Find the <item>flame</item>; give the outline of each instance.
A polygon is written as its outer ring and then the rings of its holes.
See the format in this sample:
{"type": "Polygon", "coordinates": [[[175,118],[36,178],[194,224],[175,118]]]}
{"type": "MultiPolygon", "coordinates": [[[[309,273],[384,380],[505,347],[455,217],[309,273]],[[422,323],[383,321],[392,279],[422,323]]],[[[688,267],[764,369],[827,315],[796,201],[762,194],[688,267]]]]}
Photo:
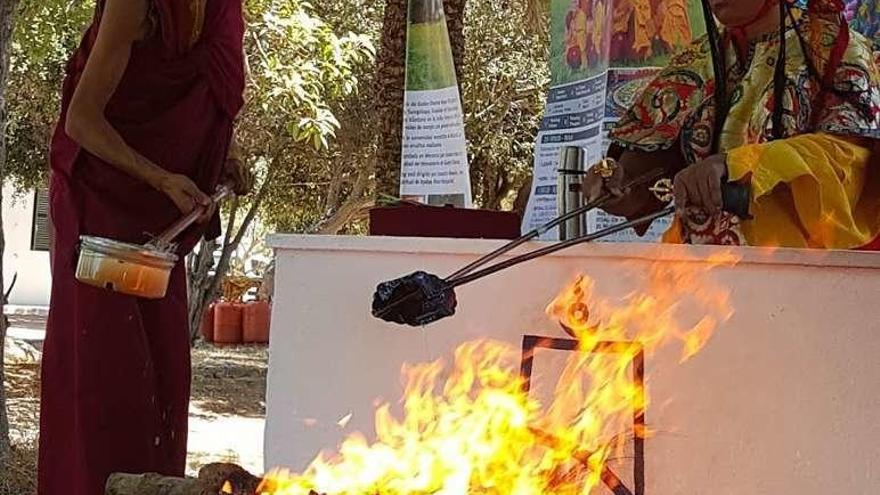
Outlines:
{"type": "Polygon", "coordinates": [[[520,351],[507,344],[487,340],[464,343],[455,352],[451,367],[440,361],[404,366],[405,385],[402,416],[394,416],[388,403],[377,408],[375,417],[376,441],[370,441],[360,433],[349,436],[334,456],[319,455],[302,474],[277,469],[265,478],[257,493],[264,495],[413,495],[418,494],[467,495],[584,495],[597,492],[596,486],[621,482],[607,469],[608,463],[625,453],[628,439],[635,435],[644,438],[651,434],[643,425],[633,426],[633,411],[643,411],[650,401],[646,389],[631,378],[632,361],[641,353],[650,357],[662,347],[678,344],[682,361],[688,359],[705,347],[715,329],[732,315],[727,290],[709,280],[705,273],[714,267],[736,263],[736,259],[726,253],[709,259],[654,263],[648,270],[642,265],[633,267],[635,276],[645,287],[617,300],[599,298],[592,280],[582,275],[550,304],[546,312],[577,336],[580,350],[593,351],[604,345],[607,352],[571,352],[548,405],[526,394],[519,373],[520,351]],[[699,316],[691,322],[683,314],[699,316]]]}
{"type": "Polygon", "coordinates": [[[234,493],[233,488],[231,483],[227,479],[224,483],[221,490],[221,493],[226,494],[232,494],[234,493]]]}

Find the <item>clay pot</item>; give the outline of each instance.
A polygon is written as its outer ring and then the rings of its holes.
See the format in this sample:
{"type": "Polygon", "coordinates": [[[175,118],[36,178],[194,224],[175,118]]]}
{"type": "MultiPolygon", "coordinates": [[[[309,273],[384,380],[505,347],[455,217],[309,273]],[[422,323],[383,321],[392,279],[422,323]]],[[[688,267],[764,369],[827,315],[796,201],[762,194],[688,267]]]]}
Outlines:
{"type": "Polygon", "coordinates": [[[214,342],[218,344],[238,344],[242,342],[242,305],[237,303],[225,302],[220,302],[215,305],[214,310],[214,342]]]}
{"type": "Polygon", "coordinates": [[[215,313],[214,304],[210,304],[203,314],[200,326],[200,332],[204,341],[210,343],[214,342],[214,323],[215,313]]]}
{"type": "Polygon", "coordinates": [[[269,337],[271,308],[269,303],[264,301],[257,301],[245,305],[242,311],[242,317],[243,339],[244,343],[268,343],[269,337]]]}

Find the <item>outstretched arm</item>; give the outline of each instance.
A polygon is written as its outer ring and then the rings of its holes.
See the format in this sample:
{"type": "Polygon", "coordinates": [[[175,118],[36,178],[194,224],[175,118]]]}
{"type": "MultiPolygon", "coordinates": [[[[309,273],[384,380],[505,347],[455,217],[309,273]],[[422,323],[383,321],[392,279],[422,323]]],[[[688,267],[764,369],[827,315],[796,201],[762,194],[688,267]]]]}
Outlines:
{"type": "Polygon", "coordinates": [[[97,38],[69,107],[65,127],[66,133],[92,154],[123,171],[147,183],[166,194],[183,213],[190,213],[196,206],[210,204],[210,199],[188,177],[168,172],[144,157],[128,145],[105,117],[106,106],[117,88],[129,63],[132,45],[148,33],[147,0],[106,0],[97,38]]]}

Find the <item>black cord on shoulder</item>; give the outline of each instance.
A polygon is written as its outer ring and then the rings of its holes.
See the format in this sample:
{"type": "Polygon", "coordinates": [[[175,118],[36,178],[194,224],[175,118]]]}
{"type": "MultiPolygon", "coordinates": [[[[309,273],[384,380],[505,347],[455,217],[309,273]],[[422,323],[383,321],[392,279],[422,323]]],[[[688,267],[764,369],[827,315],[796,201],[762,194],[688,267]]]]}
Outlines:
{"type": "Polygon", "coordinates": [[[779,48],[775,69],[774,78],[774,98],[772,118],[772,135],[774,140],[785,138],[785,131],[783,127],[783,123],[785,107],[785,91],[787,83],[786,68],[786,39],[788,8],[787,0],[779,0],[780,17],[779,48]]]}
{"type": "Polygon", "coordinates": [[[729,110],[726,67],[719,30],[708,0],[702,0],[702,4],[707,34],[711,52],[715,82],[715,92],[714,96],[715,108],[715,114],[711,153],[716,154],[720,148],[720,139],[729,110]]]}

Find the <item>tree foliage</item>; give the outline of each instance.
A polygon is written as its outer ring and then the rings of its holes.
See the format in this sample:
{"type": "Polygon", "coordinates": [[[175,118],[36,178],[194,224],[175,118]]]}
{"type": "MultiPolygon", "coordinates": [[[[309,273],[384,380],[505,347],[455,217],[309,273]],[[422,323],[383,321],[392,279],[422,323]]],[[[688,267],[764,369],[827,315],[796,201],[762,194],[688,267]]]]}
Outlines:
{"type": "MultiPolygon", "coordinates": [[[[531,4],[502,2],[491,0],[468,0],[464,14],[464,31],[449,29],[455,51],[464,52],[461,86],[475,203],[486,208],[511,208],[517,192],[527,184],[532,164],[533,143],[539,126],[549,77],[547,31],[528,18],[533,14],[531,4]]],[[[345,196],[364,170],[370,174],[369,189],[394,195],[397,191],[396,174],[382,173],[382,169],[399,167],[399,163],[383,163],[395,154],[381,150],[392,130],[387,128],[381,101],[399,89],[388,81],[374,86],[376,72],[386,79],[395,76],[395,68],[361,66],[357,74],[359,89],[347,97],[330,102],[341,122],[335,139],[326,150],[301,154],[302,163],[287,170],[267,197],[263,218],[280,231],[310,232],[333,209],[339,189],[345,196]]],[[[383,10],[371,2],[324,2],[317,9],[338,32],[351,30],[369,35],[378,47],[383,26],[383,10]]],[[[361,232],[364,225],[350,222],[342,232],[361,232]]],[[[399,118],[389,124],[395,128],[403,120],[399,118]]]]}
{"type": "MultiPolygon", "coordinates": [[[[190,259],[190,325],[194,339],[206,305],[216,297],[223,279],[236,264],[233,259],[258,213],[263,210],[266,221],[272,222],[272,203],[289,190],[304,190],[289,182],[303,169],[307,186],[316,182],[339,183],[343,173],[335,167],[304,158],[327,152],[340,126],[336,101],[343,100],[356,92],[358,87],[357,70],[373,60],[373,46],[368,36],[350,31],[340,35],[320,17],[311,4],[298,0],[246,0],[245,7],[248,26],[245,48],[248,67],[247,103],[239,118],[236,139],[245,153],[245,159],[261,179],[256,192],[249,198],[234,199],[227,212],[224,238],[219,242],[205,241],[190,259]]],[[[313,210],[315,224],[333,212],[313,210]]]]}
{"type": "Polygon", "coordinates": [[[28,190],[43,184],[48,170],[48,143],[59,113],[61,84],[65,73],[66,62],[80,40],[81,34],[91,18],[94,7],[94,1],[43,0],[21,2],[12,43],[9,86],[7,95],[9,102],[9,116],[8,139],[9,153],[5,176],[23,190],[28,190]]]}
{"type": "Polygon", "coordinates": [[[265,206],[261,211],[262,220],[269,224],[306,231],[331,213],[324,200],[332,183],[345,182],[352,170],[336,158],[340,148],[334,144],[343,121],[349,121],[346,104],[358,90],[374,55],[372,39],[355,21],[337,27],[324,20],[325,12],[335,13],[333,6],[316,6],[295,0],[249,0],[247,4],[249,23],[246,48],[250,71],[247,105],[238,124],[240,142],[259,173],[265,177],[271,171],[273,180],[266,185],[265,206]]]}
{"type": "Polygon", "coordinates": [[[540,123],[549,77],[549,42],[546,29],[533,29],[532,24],[524,21],[530,13],[526,2],[499,2],[495,0],[468,0],[464,33],[466,42],[464,72],[462,87],[466,130],[473,191],[476,204],[489,209],[510,209],[516,193],[530,177],[532,165],[534,142],[540,123]]]}
{"type": "MultiPolygon", "coordinates": [[[[330,101],[349,95],[357,89],[357,79],[354,73],[357,65],[372,60],[373,48],[368,36],[349,31],[339,36],[318,14],[310,4],[296,0],[250,0],[246,3],[249,21],[246,43],[250,72],[249,105],[245,113],[260,119],[259,124],[263,127],[269,126],[274,131],[282,131],[295,142],[308,143],[315,149],[326,148],[340,125],[330,106],[330,101]]],[[[243,128],[242,132],[248,132],[251,128],[243,128]]]]}

